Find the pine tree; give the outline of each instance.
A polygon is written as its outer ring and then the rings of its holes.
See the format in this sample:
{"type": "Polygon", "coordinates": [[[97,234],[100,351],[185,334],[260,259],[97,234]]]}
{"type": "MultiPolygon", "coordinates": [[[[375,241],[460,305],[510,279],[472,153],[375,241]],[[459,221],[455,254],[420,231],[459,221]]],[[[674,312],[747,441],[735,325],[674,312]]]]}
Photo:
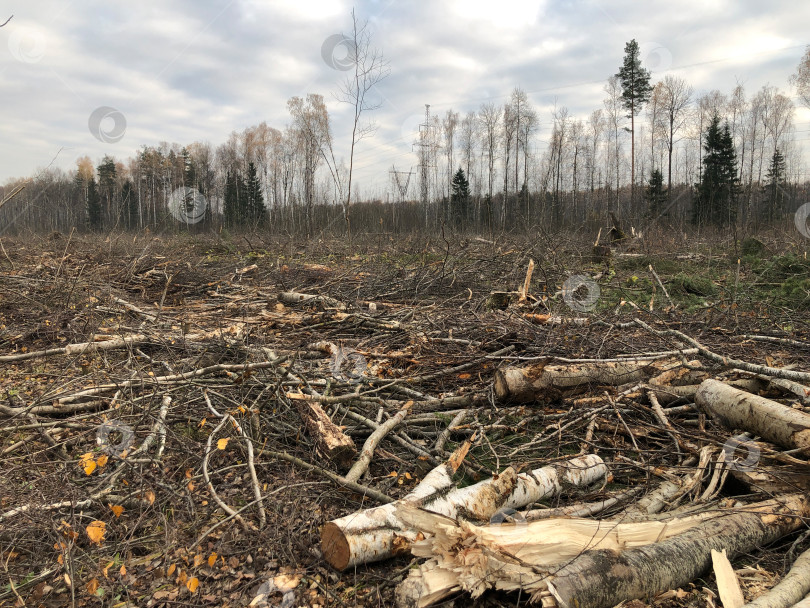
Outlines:
{"type": "Polygon", "coordinates": [[[649,183],[645,193],[645,197],[649,206],[649,213],[652,218],[657,218],[664,210],[664,206],[668,198],[668,194],[663,183],[663,175],[660,169],[654,169],[651,175],[649,183]]]}
{"type": "Polygon", "coordinates": [[[99,230],[102,226],[102,211],[101,202],[95,178],[91,177],[87,184],[87,221],[88,227],[92,230],[99,230]]]}
{"type": "Polygon", "coordinates": [[[650,83],[651,76],[649,71],[641,65],[639,44],[633,39],[625,45],[625,55],[622,67],[616,75],[620,80],[622,87],[622,104],[628,112],[627,117],[631,119],[631,194],[635,188],[634,117],[639,114],[644,105],[649,101],[652,91],[650,83]]]}
{"type": "Polygon", "coordinates": [[[264,200],[261,187],[261,183],[258,177],[257,170],[254,163],[250,162],[248,166],[248,174],[247,181],[245,185],[244,207],[246,220],[253,225],[261,223],[265,217],[265,211],[264,200]]]}
{"type": "Polygon", "coordinates": [[[766,206],[765,213],[767,220],[771,222],[782,215],[785,210],[786,165],[784,156],[778,148],[774,152],[766,177],[766,183],[764,188],[766,196],[766,206]]]}
{"type": "Polygon", "coordinates": [[[102,214],[108,222],[113,221],[114,207],[114,201],[116,197],[116,188],[117,174],[115,160],[106,154],[97,168],[98,182],[98,187],[102,210],[102,214]]]}
{"type": "Polygon", "coordinates": [[[715,113],[705,136],[702,180],[697,185],[697,192],[693,208],[693,222],[701,224],[709,223],[719,226],[728,226],[736,221],[736,200],[738,189],[736,154],[732,137],[727,122],[721,129],[719,116],[715,113]]]}
{"type": "Polygon", "coordinates": [[[454,224],[458,227],[462,227],[467,217],[470,196],[469,191],[469,183],[461,167],[455,174],[452,181],[452,191],[450,205],[454,224]]]}

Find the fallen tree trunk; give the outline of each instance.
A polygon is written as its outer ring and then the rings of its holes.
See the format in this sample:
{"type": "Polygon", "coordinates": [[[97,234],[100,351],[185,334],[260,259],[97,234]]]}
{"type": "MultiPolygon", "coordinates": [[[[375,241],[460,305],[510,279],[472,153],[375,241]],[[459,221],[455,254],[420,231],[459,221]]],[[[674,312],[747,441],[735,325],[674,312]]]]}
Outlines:
{"type": "Polygon", "coordinates": [[[580,487],[590,485],[607,477],[608,469],[599,456],[587,455],[517,475],[510,467],[497,476],[464,488],[446,491],[452,484],[450,478],[455,470],[445,465],[436,468],[406,497],[391,504],[354,513],[324,524],[321,533],[321,550],[327,562],[339,570],[367,562],[383,560],[408,550],[411,542],[417,539],[418,531],[403,525],[395,515],[397,504],[414,502],[431,511],[455,518],[461,514],[468,519],[487,521],[501,508],[516,509],[558,494],[566,487],[580,487]]]}
{"type": "Polygon", "coordinates": [[[548,360],[526,367],[506,367],[495,371],[494,384],[496,395],[501,401],[529,402],[556,391],[587,384],[618,385],[637,381],[682,365],[678,359],[668,357],[656,360],[595,362],[555,365],[550,365],[548,360]]]}
{"type": "Polygon", "coordinates": [[[542,599],[544,606],[558,608],[609,608],[627,600],[652,596],[686,584],[708,571],[712,564],[711,551],[725,549],[730,558],[774,541],[802,526],[802,519],[810,514],[810,500],[806,495],[795,494],[725,512],[713,512],[658,522],[621,523],[571,519],[550,519],[523,525],[477,526],[415,509],[412,505],[404,505],[397,510],[400,518],[432,535],[413,545],[414,555],[432,558],[409,575],[397,589],[398,606],[410,608],[428,606],[454,592],[466,590],[476,597],[489,588],[532,592],[534,601],[542,599]]]}
{"type": "Polygon", "coordinates": [[[695,396],[696,404],[732,429],[742,429],[753,432],[768,441],[790,449],[800,449],[810,453],[810,415],[765,398],[745,392],[715,380],[705,380],[700,386],[695,396]]]}
{"type": "Polygon", "coordinates": [[[810,549],[799,556],[786,576],[774,587],[748,604],[743,608],[787,608],[801,601],[804,596],[810,593],[810,549]]]}
{"type": "Polygon", "coordinates": [[[343,468],[347,468],[351,463],[357,452],[354,441],[349,437],[336,425],[332,421],[317,402],[304,399],[294,399],[295,404],[309,434],[314,439],[317,452],[322,456],[336,463],[343,468]]]}

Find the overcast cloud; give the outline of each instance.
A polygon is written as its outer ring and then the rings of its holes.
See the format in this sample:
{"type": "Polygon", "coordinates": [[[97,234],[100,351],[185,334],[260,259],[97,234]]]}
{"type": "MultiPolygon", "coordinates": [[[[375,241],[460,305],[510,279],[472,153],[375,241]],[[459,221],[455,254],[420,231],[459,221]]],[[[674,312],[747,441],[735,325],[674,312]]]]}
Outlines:
{"type": "MultiPolygon", "coordinates": [[[[368,19],[375,44],[390,62],[391,74],[373,93],[382,105],[373,115],[379,127],[374,137],[362,141],[355,156],[361,193],[384,193],[392,164],[405,171],[418,163],[410,143],[428,102],[432,113],[475,110],[484,102],[503,103],[515,85],[526,90],[542,121],[534,145],[543,150],[555,104],[582,118],[602,104],[604,82],[620,68],[625,43],[635,37],[655,80],[669,73],[684,77],[699,94],[715,88],[729,94],[739,80],[749,97],[766,83],[780,88],[796,100],[788,81],[809,41],[810,3],[708,0],[660,2],[608,1],[447,0],[442,2],[391,0],[260,0],[191,0],[127,2],[27,0],[3,3],[0,23],[13,13],[13,19],[0,30],[0,79],[3,105],[0,126],[0,180],[33,174],[50,163],[70,170],[79,156],[128,158],[144,145],[206,141],[219,146],[231,132],[264,121],[281,130],[290,122],[285,103],[291,96],[320,93],[326,98],[333,121],[336,155],[347,156],[350,130],[348,107],[333,99],[345,72],[330,67],[321,56],[323,42],[331,35],[349,31],[352,5],[361,19],[368,19]],[[102,125],[110,140],[102,143],[87,128],[90,115],[99,107],[115,108],[102,125]]],[[[807,140],[810,112],[803,108],[796,113],[797,139],[807,140]]]]}

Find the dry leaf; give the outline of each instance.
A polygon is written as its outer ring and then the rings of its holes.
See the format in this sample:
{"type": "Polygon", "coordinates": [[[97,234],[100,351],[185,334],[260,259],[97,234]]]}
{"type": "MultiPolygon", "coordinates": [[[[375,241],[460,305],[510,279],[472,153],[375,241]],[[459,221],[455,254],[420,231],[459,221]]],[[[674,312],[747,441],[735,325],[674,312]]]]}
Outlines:
{"type": "Polygon", "coordinates": [[[204,560],[204,559],[203,555],[199,554],[198,554],[194,556],[194,560],[193,561],[194,567],[198,567],[204,560]]]}
{"type": "Polygon", "coordinates": [[[92,522],[86,527],[86,531],[88,536],[93,543],[100,544],[104,537],[106,529],[106,524],[102,521],[97,520],[92,522]]]}
{"type": "Polygon", "coordinates": [[[120,505],[116,505],[108,504],[109,508],[111,509],[117,519],[124,511],[124,507],[120,505]]]}
{"type": "Polygon", "coordinates": [[[125,565],[122,564],[122,565],[119,571],[120,575],[122,576],[126,575],[127,571],[125,565]]]}
{"type": "Polygon", "coordinates": [[[187,574],[186,572],[181,570],[178,575],[177,580],[178,583],[183,584],[188,580],[187,574]]]}
{"type": "Polygon", "coordinates": [[[99,587],[99,582],[95,577],[87,583],[85,587],[88,594],[95,595],[95,594],[99,587]]]}
{"type": "Polygon", "coordinates": [[[96,461],[96,464],[100,467],[104,467],[106,464],[108,460],[108,456],[105,454],[101,454],[96,461]]]}
{"type": "Polygon", "coordinates": [[[176,569],[176,564],[171,564],[168,569],[167,571],[167,575],[170,576],[173,574],[176,569]]]}
{"type": "Polygon", "coordinates": [[[87,476],[91,475],[96,468],[96,462],[92,460],[89,460],[84,463],[83,467],[86,474],[87,476]]]}
{"type": "Polygon", "coordinates": [[[108,569],[114,565],[114,562],[110,561],[102,570],[102,572],[105,578],[108,578],[108,569]]]}
{"type": "Polygon", "coordinates": [[[217,557],[217,553],[216,552],[212,552],[208,559],[208,563],[209,567],[213,567],[216,562],[217,557]]]}
{"type": "Polygon", "coordinates": [[[67,573],[66,572],[63,576],[64,579],[68,587],[72,587],[72,583],[71,579],[67,573]]]}
{"type": "Polygon", "coordinates": [[[217,441],[217,448],[220,450],[225,450],[229,441],[229,438],[222,438],[217,441]]]}
{"type": "Polygon", "coordinates": [[[146,492],[145,491],[144,496],[150,504],[150,505],[154,503],[155,501],[155,495],[153,491],[150,490],[146,492]]]}
{"type": "Polygon", "coordinates": [[[199,581],[197,577],[193,577],[186,582],[186,586],[191,593],[194,593],[197,589],[199,585],[199,581]]]}

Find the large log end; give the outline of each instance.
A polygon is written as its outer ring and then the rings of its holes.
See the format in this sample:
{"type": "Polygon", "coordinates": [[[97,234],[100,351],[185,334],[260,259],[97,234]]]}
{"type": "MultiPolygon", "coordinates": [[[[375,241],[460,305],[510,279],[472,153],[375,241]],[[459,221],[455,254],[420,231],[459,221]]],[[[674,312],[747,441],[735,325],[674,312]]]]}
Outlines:
{"type": "Polygon", "coordinates": [[[321,550],[325,560],[334,568],[341,571],[348,567],[351,554],[350,546],[346,537],[340,527],[333,522],[328,522],[321,528],[321,550]]]}

